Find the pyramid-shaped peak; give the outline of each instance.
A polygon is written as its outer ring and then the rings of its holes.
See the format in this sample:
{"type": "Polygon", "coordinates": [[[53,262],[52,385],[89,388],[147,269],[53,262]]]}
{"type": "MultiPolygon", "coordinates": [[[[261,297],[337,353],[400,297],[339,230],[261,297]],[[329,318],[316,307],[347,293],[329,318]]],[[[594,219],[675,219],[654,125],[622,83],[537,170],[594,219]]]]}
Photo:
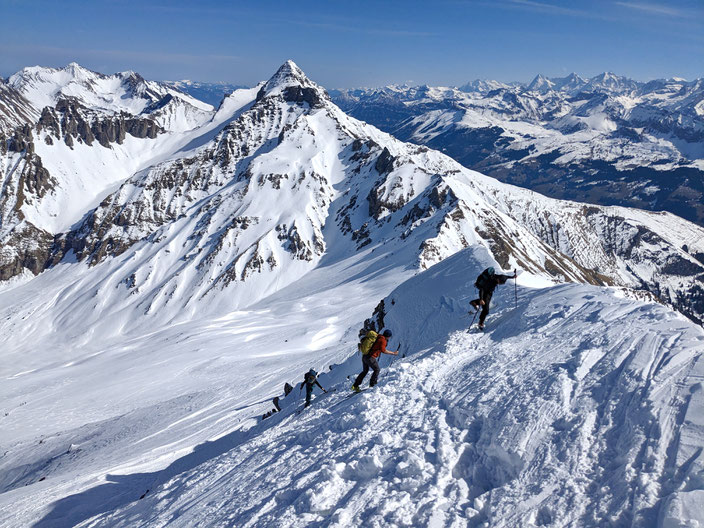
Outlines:
{"type": "Polygon", "coordinates": [[[266,94],[273,94],[281,92],[285,88],[294,86],[309,87],[315,87],[316,85],[306,77],[305,73],[291,60],[288,60],[281,65],[277,71],[264,86],[264,90],[266,94]]]}
{"type": "Polygon", "coordinates": [[[301,76],[305,77],[304,73],[301,69],[294,61],[289,59],[282,64],[276,74],[286,73],[285,74],[297,76],[301,76]]]}
{"type": "Polygon", "coordinates": [[[120,72],[114,75],[120,78],[125,82],[138,83],[142,83],[146,81],[139,73],[132,70],[128,70],[126,71],[120,72]]]}
{"type": "Polygon", "coordinates": [[[550,80],[554,83],[554,88],[558,90],[565,91],[571,91],[580,89],[586,85],[587,81],[578,75],[578,74],[574,72],[562,78],[554,78],[550,80]]]}
{"type": "Polygon", "coordinates": [[[86,68],[75,62],[74,61],[69,64],[60,70],[76,78],[82,78],[100,75],[95,72],[86,68]]]}
{"type": "Polygon", "coordinates": [[[285,101],[296,102],[306,101],[312,106],[320,106],[323,100],[328,99],[326,91],[309,79],[301,69],[291,60],[287,60],[277,71],[264,85],[259,92],[257,98],[258,100],[264,97],[282,95],[285,101]]]}
{"type": "Polygon", "coordinates": [[[554,83],[542,74],[538,74],[532,81],[528,86],[528,90],[546,91],[552,89],[554,83]]]}
{"type": "Polygon", "coordinates": [[[602,82],[612,81],[616,81],[619,80],[619,76],[618,76],[611,72],[604,72],[600,74],[599,74],[592,78],[593,81],[602,82]]]}

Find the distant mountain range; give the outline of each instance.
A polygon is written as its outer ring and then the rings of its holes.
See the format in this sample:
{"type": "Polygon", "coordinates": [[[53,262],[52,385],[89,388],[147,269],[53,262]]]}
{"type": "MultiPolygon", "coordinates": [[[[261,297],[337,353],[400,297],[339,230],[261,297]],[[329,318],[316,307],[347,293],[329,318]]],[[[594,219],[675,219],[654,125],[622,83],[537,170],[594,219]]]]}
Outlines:
{"type": "MultiPolygon", "coordinates": [[[[346,112],[406,141],[422,144],[441,150],[466,166],[498,178],[555,197],[605,205],[623,205],[652,210],[667,210],[704,226],[704,85],[701,79],[691,81],[675,78],[641,82],[606,72],[588,79],[575,73],[551,79],[539,74],[529,83],[475,80],[457,88],[405,85],[330,91],[333,100],[346,112]]],[[[241,87],[232,84],[179,81],[166,84],[216,106],[224,95],[241,87]]]]}
{"type": "Polygon", "coordinates": [[[209,83],[185,80],[179,81],[162,81],[165,85],[171,87],[209,104],[216,107],[220,104],[224,97],[233,92],[240,89],[248,88],[247,86],[222,82],[218,83],[209,83]]]}
{"type": "Polygon", "coordinates": [[[475,81],[458,88],[423,86],[392,86],[331,92],[334,101],[349,114],[375,125],[401,139],[439,149],[469,167],[500,179],[556,197],[606,205],[624,205],[653,210],[668,210],[704,226],[704,81],[675,79],[639,82],[609,73],[605,73],[586,80],[576,74],[550,79],[540,75],[527,85],[507,84],[494,81],[475,81]]]}

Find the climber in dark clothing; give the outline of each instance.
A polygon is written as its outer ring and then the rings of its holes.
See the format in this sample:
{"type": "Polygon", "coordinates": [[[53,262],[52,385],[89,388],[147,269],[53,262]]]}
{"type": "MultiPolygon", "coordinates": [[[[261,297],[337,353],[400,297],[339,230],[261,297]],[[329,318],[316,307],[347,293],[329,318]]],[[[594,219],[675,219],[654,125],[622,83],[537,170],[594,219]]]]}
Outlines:
{"type": "Polygon", "coordinates": [[[514,279],[518,276],[515,271],[513,275],[506,275],[496,274],[493,267],[489,267],[480,274],[475,282],[475,286],[479,291],[479,298],[474,300],[470,301],[470,305],[476,310],[482,307],[478,325],[479,329],[483,330],[486,317],[489,313],[491,300],[494,290],[499,284],[503,284],[509,279],[514,279]]]}
{"type": "Polygon", "coordinates": [[[314,385],[317,385],[324,393],[328,392],[321,386],[317,380],[317,372],[312,369],[305,374],[304,380],[300,386],[301,390],[305,384],[306,390],[306,400],[305,407],[309,406],[311,402],[311,396],[313,391],[314,385]]]}

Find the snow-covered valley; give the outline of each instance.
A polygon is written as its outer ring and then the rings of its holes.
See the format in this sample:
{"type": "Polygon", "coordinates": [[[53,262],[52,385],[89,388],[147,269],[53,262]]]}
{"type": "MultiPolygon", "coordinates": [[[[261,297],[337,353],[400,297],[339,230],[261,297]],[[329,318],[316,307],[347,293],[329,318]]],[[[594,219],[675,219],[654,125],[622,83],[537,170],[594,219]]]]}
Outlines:
{"type": "MultiPolygon", "coordinates": [[[[233,92],[216,110],[198,106],[134,75],[103,76],[70,66],[84,81],[77,87],[66,73],[31,71],[34,80],[62,75],[61,84],[75,99],[38,109],[2,143],[0,211],[0,332],[4,338],[0,368],[0,526],[673,526],[704,521],[704,399],[702,387],[704,228],[671,214],[556,200],[493,180],[427,148],[402,142],[342,112],[323,90],[289,60],[265,84],[233,92]],[[383,356],[381,384],[363,394],[350,396],[351,377],[359,371],[358,332],[367,318],[394,331],[389,348],[401,346],[402,357],[383,356]],[[488,266],[519,271],[516,290],[511,281],[497,290],[485,334],[466,333],[476,274],[488,266]],[[116,101],[99,87],[133,78],[139,102],[117,98],[129,111],[99,109],[97,101],[116,101]],[[298,385],[309,368],[315,368],[325,389],[304,412],[298,385]],[[282,410],[261,421],[279,395],[282,410]],[[283,398],[286,381],[296,388],[283,398]]],[[[39,102],[47,93],[23,95],[39,102]]]]}

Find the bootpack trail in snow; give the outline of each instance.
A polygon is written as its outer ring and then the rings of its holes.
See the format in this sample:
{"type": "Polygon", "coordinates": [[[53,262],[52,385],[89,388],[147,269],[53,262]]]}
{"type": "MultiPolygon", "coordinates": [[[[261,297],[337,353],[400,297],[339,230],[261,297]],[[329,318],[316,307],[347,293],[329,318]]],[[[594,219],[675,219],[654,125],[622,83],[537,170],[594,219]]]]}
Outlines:
{"type": "MultiPolygon", "coordinates": [[[[694,485],[688,470],[697,456],[695,428],[688,427],[684,417],[701,424],[685,395],[701,390],[701,359],[704,335],[687,321],[657,305],[643,305],[591,287],[568,285],[540,291],[531,298],[521,295],[521,309],[502,308],[494,314],[494,328],[479,336],[461,331],[462,311],[452,316],[459,326],[440,343],[417,351],[383,370],[379,385],[354,397],[341,390],[323,395],[300,416],[287,408],[232,442],[228,449],[195,467],[160,480],[142,500],[94,516],[79,526],[131,526],[136,520],[148,518],[151,526],[182,526],[226,524],[241,526],[484,526],[598,526],[607,525],[665,526],[676,500],[688,505],[687,488],[694,485]]],[[[408,337],[420,328],[415,318],[401,328],[402,314],[390,312],[386,322],[408,337]]],[[[347,385],[346,373],[359,369],[356,355],[336,368],[336,389],[347,385]]],[[[447,325],[438,309],[421,317],[430,325],[447,325]]]]}

